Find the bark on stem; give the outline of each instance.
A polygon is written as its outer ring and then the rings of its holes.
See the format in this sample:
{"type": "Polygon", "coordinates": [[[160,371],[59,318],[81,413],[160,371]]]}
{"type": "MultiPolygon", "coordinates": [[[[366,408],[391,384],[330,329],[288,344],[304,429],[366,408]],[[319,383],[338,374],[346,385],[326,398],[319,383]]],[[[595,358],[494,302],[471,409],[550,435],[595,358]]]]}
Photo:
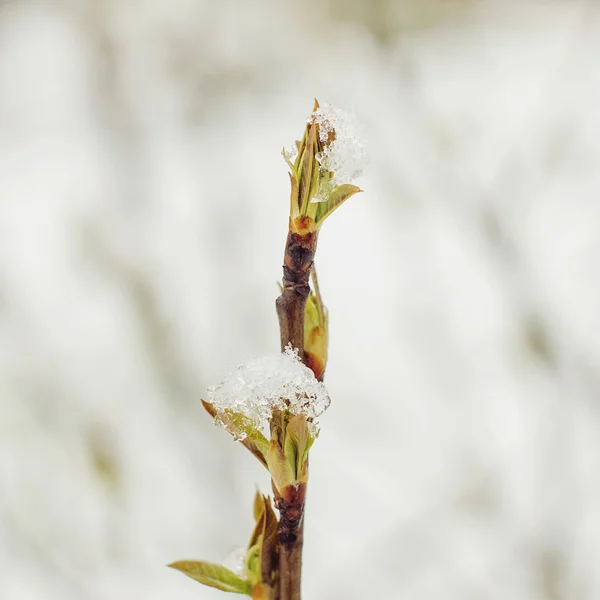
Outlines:
{"type": "MultiPolygon", "coordinates": [[[[309,279],[317,243],[317,232],[305,230],[299,233],[290,229],[285,248],[283,271],[283,290],[276,302],[276,306],[280,327],[281,346],[282,352],[289,343],[298,350],[300,358],[304,361],[304,322],[306,301],[310,291],[309,279]]],[[[280,493],[274,488],[276,506],[280,513],[277,535],[278,541],[278,600],[301,600],[301,577],[304,513],[304,505],[306,485],[301,483],[299,486],[288,486],[280,493]]],[[[282,429],[274,415],[272,422],[272,434],[276,432],[280,438],[282,429]]],[[[283,447],[284,439],[279,441],[283,447]]]]}
{"type": "Polygon", "coordinates": [[[306,484],[299,484],[297,489],[293,486],[286,487],[283,498],[275,491],[275,503],[280,513],[280,519],[277,532],[279,551],[279,596],[280,600],[301,600],[301,574],[303,539],[304,505],[306,489],[306,484]]]}
{"type": "Polygon", "coordinates": [[[282,352],[288,344],[298,349],[300,358],[304,361],[304,317],[306,301],[310,291],[309,279],[317,244],[317,232],[297,233],[289,230],[285,252],[283,270],[283,290],[276,302],[276,307],[279,320],[282,352]]]}

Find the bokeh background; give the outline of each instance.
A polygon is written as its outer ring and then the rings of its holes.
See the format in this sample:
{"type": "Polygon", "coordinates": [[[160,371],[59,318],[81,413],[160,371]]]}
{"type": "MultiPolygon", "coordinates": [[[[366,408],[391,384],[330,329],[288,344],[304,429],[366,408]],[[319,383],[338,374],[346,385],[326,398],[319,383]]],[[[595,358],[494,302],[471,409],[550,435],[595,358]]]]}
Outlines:
{"type": "Polygon", "coordinates": [[[209,422],[197,399],[232,365],[278,350],[278,331],[274,308],[287,224],[288,176],[279,150],[299,136],[314,97],[354,111],[365,132],[371,162],[359,183],[366,193],[351,199],[323,228],[317,260],[321,286],[331,317],[330,359],[326,381],[333,401],[312,454],[304,568],[305,598],[312,600],[598,600],[600,588],[600,6],[595,0],[306,0],[297,2],[268,0],[1,0],[0,5],[0,598],[4,600],[160,600],[222,597],[163,566],[183,557],[233,562],[252,529],[251,504],[256,487],[268,492],[268,476],[250,455],[209,422]]]}

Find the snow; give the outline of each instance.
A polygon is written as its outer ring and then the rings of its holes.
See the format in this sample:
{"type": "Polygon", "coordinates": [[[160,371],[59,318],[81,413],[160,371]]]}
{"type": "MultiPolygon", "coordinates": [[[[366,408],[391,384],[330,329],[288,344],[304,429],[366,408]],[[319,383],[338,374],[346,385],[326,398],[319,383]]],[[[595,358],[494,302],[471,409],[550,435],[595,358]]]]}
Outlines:
{"type": "Polygon", "coordinates": [[[355,115],[343,109],[334,107],[328,104],[323,104],[309,116],[309,122],[314,118],[319,127],[319,134],[320,140],[324,145],[323,151],[316,156],[323,170],[330,172],[334,175],[326,185],[322,185],[312,202],[320,202],[326,200],[328,194],[335,186],[354,182],[362,173],[367,161],[365,144],[355,115]]]}
{"type": "Polygon", "coordinates": [[[293,414],[302,414],[311,419],[319,417],[330,405],[330,399],[324,384],[318,381],[311,370],[304,365],[299,358],[297,349],[293,349],[288,345],[284,352],[251,360],[229,371],[222,382],[209,388],[207,400],[222,412],[228,409],[245,416],[260,430],[269,419],[274,409],[287,410],[293,414]]]}

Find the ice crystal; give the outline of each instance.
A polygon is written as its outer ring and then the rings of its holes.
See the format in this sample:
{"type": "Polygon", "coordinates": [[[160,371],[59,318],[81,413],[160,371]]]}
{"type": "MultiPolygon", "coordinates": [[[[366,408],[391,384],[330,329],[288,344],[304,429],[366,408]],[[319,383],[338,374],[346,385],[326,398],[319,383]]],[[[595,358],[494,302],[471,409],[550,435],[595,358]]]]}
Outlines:
{"type": "Polygon", "coordinates": [[[315,118],[316,122],[319,126],[319,137],[324,146],[322,152],[318,153],[316,157],[323,171],[333,173],[332,179],[328,180],[324,187],[328,189],[320,189],[314,200],[318,202],[324,200],[328,192],[337,185],[352,183],[362,172],[366,159],[366,152],[355,117],[346,111],[325,104],[312,113],[309,119],[315,118]]]}
{"type": "Polygon", "coordinates": [[[232,550],[225,558],[222,562],[223,566],[224,566],[232,571],[237,575],[241,577],[245,577],[245,561],[247,549],[243,547],[239,547],[232,550]]]}
{"type": "Polygon", "coordinates": [[[218,411],[219,415],[216,422],[236,435],[238,439],[243,439],[240,429],[240,425],[231,414],[240,414],[251,422],[255,428],[261,429],[269,419],[274,408],[287,410],[294,414],[302,414],[314,419],[323,413],[329,406],[330,400],[325,386],[316,379],[312,371],[301,362],[297,351],[288,346],[284,352],[280,354],[254,359],[227,372],[224,381],[209,388],[208,399],[218,411]]]}
{"type": "Polygon", "coordinates": [[[298,153],[297,149],[295,145],[293,145],[289,148],[284,148],[284,152],[286,159],[292,163],[296,160],[298,153]]]}

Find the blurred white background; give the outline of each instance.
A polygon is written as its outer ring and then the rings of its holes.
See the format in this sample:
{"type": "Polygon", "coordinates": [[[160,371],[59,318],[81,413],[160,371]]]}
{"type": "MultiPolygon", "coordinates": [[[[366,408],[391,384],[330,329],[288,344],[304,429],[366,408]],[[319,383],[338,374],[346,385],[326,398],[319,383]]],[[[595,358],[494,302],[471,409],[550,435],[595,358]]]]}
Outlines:
{"type": "Polygon", "coordinates": [[[248,541],[254,488],[270,489],[264,469],[204,415],[198,399],[230,366],[279,349],[274,307],[287,225],[289,182],[280,150],[300,135],[314,98],[353,110],[364,127],[370,158],[362,188],[323,228],[317,260],[322,291],[331,316],[330,360],[326,380],[333,401],[312,454],[304,565],[304,597],[308,600],[597,600],[600,596],[600,75],[600,5],[594,0],[505,1],[413,0],[255,0],[1,0],[0,5],[0,600],[176,600],[225,597],[163,566],[176,559],[199,558],[220,562],[248,541]]]}

